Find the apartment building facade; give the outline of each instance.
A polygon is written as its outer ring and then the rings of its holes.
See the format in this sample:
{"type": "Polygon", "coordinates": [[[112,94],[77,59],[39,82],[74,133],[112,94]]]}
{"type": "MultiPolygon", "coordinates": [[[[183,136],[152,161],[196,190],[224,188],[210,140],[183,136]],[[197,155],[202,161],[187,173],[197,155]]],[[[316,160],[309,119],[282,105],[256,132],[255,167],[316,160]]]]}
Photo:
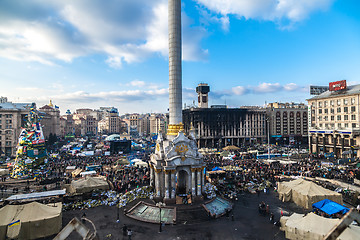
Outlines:
{"type": "Polygon", "coordinates": [[[340,83],[344,85],[341,89],[332,88],[330,82],[330,90],[312,98],[308,99],[309,127],[309,143],[310,151],[317,154],[324,153],[333,153],[335,157],[339,158],[352,157],[359,157],[360,155],[359,149],[360,141],[360,113],[359,109],[360,97],[360,85],[346,86],[346,81],[340,83]]]}
{"type": "Polygon", "coordinates": [[[18,142],[19,137],[21,130],[21,128],[25,126],[26,121],[31,107],[36,108],[35,103],[15,103],[9,102],[6,97],[2,97],[0,105],[0,157],[14,157],[16,154],[16,149],[18,142]]]}
{"type": "Polygon", "coordinates": [[[267,118],[269,121],[270,140],[272,143],[291,144],[306,144],[308,141],[308,110],[306,104],[288,103],[276,103],[269,103],[266,108],[267,114],[267,118]]]}

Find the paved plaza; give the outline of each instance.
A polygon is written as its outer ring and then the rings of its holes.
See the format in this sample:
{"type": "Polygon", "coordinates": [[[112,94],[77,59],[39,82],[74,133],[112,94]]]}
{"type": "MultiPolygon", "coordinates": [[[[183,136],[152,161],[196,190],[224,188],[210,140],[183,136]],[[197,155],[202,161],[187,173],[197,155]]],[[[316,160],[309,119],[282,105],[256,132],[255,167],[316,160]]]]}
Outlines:
{"type": "MultiPolygon", "coordinates": [[[[284,203],[278,200],[276,193],[271,192],[267,194],[262,193],[259,195],[247,193],[239,196],[238,200],[234,202],[234,209],[229,215],[216,219],[209,219],[205,214],[203,209],[194,209],[185,214],[189,217],[187,221],[181,213],[178,214],[178,221],[176,225],[167,225],[163,228],[161,233],[159,233],[159,225],[137,221],[123,215],[123,210],[120,211],[120,223],[116,223],[117,215],[116,207],[103,206],[86,210],[79,210],[63,212],[63,225],[65,225],[75,216],[79,218],[85,213],[87,218],[93,221],[96,226],[99,239],[129,239],[122,235],[122,228],[125,223],[133,232],[132,239],[180,239],[207,239],[211,240],[240,239],[285,239],[284,233],[276,226],[270,223],[269,216],[260,215],[258,211],[258,204],[263,201],[270,206],[270,211],[274,213],[275,217],[275,222],[279,220],[281,209],[285,215],[295,212],[302,213],[305,211],[291,203],[284,203]]],[[[74,232],[69,239],[81,239],[74,232]]]]}

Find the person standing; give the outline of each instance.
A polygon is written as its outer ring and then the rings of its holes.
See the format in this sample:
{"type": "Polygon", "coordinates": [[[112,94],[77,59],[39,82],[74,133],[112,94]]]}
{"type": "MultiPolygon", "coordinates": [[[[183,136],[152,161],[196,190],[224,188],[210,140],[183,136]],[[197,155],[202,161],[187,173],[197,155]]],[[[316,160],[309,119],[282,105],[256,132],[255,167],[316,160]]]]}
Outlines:
{"type": "Polygon", "coordinates": [[[270,215],[270,221],[273,225],[274,223],[274,214],[272,212],[270,215]]]}
{"type": "Polygon", "coordinates": [[[130,229],[127,230],[128,240],[131,240],[132,234],[132,230],[130,229]]]}
{"type": "Polygon", "coordinates": [[[127,229],[128,231],[127,226],[128,225],[124,224],[122,230],[123,232],[123,236],[126,236],[127,234],[127,229]]]}

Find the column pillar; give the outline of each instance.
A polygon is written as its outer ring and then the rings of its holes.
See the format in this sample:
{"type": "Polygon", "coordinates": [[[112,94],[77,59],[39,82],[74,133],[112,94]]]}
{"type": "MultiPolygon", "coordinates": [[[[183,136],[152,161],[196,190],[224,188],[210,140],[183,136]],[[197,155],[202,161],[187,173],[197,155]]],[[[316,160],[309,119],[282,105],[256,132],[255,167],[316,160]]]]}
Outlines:
{"type": "Polygon", "coordinates": [[[169,178],[170,172],[169,170],[165,170],[164,172],[165,176],[165,198],[168,199],[169,197],[169,178]]]}
{"type": "Polygon", "coordinates": [[[160,197],[161,195],[161,190],[160,179],[160,175],[161,169],[156,169],[156,168],[154,169],[155,173],[155,183],[156,197],[160,197]]]}
{"type": "Polygon", "coordinates": [[[312,135],[310,134],[308,134],[308,137],[309,141],[308,139],[309,143],[308,141],[309,147],[309,154],[313,153],[312,152],[312,147],[313,149],[312,142],[313,142],[312,139],[312,135]]]}
{"type": "Polygon", "coordinates": [[[326,140],[327,138],[325,134],[323,134],[323,153],[326,153],[326,140]]]}
{"type": "Polygon", "coordinates": [[[318,147],[319,141],[317,133],[315,136],[315,143],[316,153],[318,156],[319,153],[319,148],[318,147]]]}
{"type": "Polygon", "coordinates": [[[344,137],[342,134],[341,139],[341,148],[343,154],[344,151],[344,137]]]}
{"type": "Polygon", "coordinates": [[[171,190],[171,198],[175,198],[176,190],[175,175],[176,170],[171,170],[171,180],[170,178],[171,184],[171,188],[170,186],[171,190]]]}
{"type": "Polygon", "coordinates": [[[336,135],[333,135],[333,147],[334,151],[333,149],[334,155],[335,159],[337,157],[336,148],[337,143],[337,139],[336,135]]]}
{"type": "Polygon", "coordinates": [[[150,186],[154,187],[154,170],[152,165],[150,165],[150,186]]]}
{"type": "Polygon", "coordinates": [[[201,196],[202,183],[201,178],[201,168],[199,168],[197,172],[197,196],[201,196]]]}
{"type": "Polygon", "coordinates": [[[352,136],[350,136],[350,143],[351,157],[354,158],[354,137],[352,136]]]}
{"type": "Polygon", "coordinates": [[[191,167],[192,179],[191,185],[192,189],[191,187],[192,191],[192,196],[195,196],[196,192],[195,180],[195,176],[196,172],[195,174],[196,169],[192,168],[191,167]]]}
{"type": "Polygon", "coordinates": [[[204,167],[202,167],[201,170],[201,188],[202,194],[204,192],[205,178],[204,171],[204,167]]]}

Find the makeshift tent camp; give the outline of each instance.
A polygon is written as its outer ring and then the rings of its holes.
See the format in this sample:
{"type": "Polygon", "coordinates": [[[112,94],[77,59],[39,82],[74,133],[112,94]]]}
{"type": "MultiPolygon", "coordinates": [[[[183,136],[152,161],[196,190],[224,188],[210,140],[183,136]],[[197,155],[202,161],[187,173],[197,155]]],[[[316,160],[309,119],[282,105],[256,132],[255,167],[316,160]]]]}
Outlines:
{"type": "Polygon", "coordinates": [[[351,209],[344,207],[344,206],[337,203],[328,199],[324,199],[324,200],[317,202],[312,205],[313,209],[317,209],[321,211],[326,213],[326,214],[330,215],[338,213],[344,214],[348,212],[351,209]]]}
{"type": "Polygon", "coordinates": [[[324,188],[314,183],[300,178],[296,180],[288,182],[279,182],[278,187],[279,199],[283,201],[293,201],[298,205],[303,207],[309,210],[314,202],[315,203],[324,199],[329,199],[334,201],[342,205],[342,195],[333,191],[324,188]]]}
{"type": "Polygon", "coordinates": [[[231,150],[230,151],[240,150],[240,148],[233,145],[229,146],[227,146],[222,149],[225,150],[229,150],[227,151],[231,150]]]}
{"type": "Polygon", "coordinates": [[[89,177],[85,179],[81,179],[74,181],[72,181],[70,187],[70,192],[73,193],[83,193],[90,192],[93,190],[99,189],[104,190],[108,190],[109,188],[109,186],[107,182],[101,177],[89,177]]]}
{"type": "Polygon", "coordinates": [[[59,232],[61,228],[62,224],[62,204],[60,203],[46,205],[35,202],[31,202],[31,203],[23,205],[8,205],[0,209],[0,239],[35,239],[47,237],[55,234],[59,232]]]}
{"type": "MultiPolygon", "coordinates": [[[[340,220],[336,219],[325,218],[317,215],[313,213],[309,213],[304,217],[299,218],[298,214],[294,217],[291,216],[286,220],[282,218],[279,222],[283,223],[282,228],[285,232],[285,237],[288,239],[297,239],[318,240],[322,240],[326,235],[340,220]]],[[[352,225],[345,230],[337,239],[345,240],[360,239],[360,227],[354,226],[352,225]]]]}

